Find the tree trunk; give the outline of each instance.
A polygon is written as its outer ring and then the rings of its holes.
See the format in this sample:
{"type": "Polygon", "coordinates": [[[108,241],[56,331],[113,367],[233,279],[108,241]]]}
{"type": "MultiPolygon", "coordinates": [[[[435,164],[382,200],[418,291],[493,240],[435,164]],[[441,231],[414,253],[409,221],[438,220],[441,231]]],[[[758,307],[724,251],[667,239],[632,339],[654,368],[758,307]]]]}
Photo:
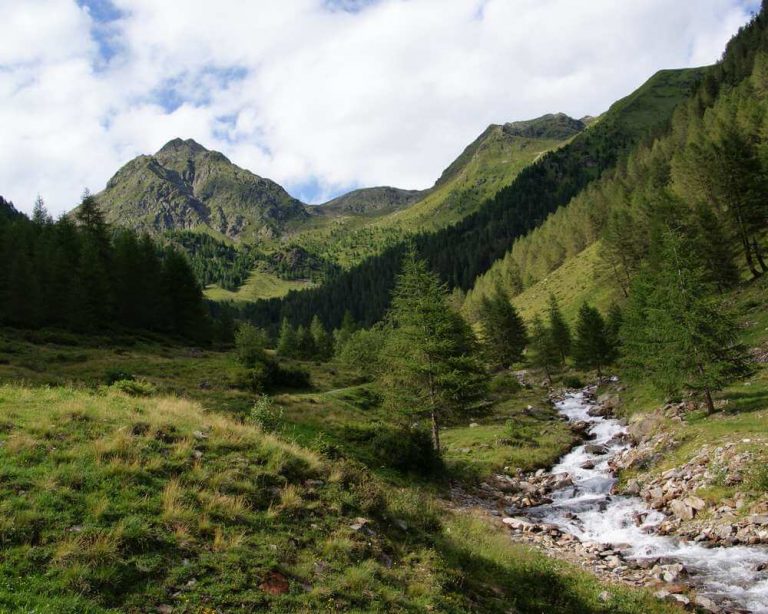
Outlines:
{"type": "Polygon", "coordinates": [[[763,273],[768,272],[768,267],[763,257],[761,247],[756,239],[753,239],[752,245],[757,259],[761,269],[763,273]]]}
{"type": "Polygon", "coordinates": [[[441,449],[440,444],[439,425],[437,413],[434,409],[431,413],[432,432],[433,446],[438,456],[440,456],[441,449]]]}
{"type": "Polygon", "coordinates": [[[708,387],[704,389],[707,408],[707,415],[712,415],[715,411],[714,403],[713,400],[710,389],[708,387]]]}

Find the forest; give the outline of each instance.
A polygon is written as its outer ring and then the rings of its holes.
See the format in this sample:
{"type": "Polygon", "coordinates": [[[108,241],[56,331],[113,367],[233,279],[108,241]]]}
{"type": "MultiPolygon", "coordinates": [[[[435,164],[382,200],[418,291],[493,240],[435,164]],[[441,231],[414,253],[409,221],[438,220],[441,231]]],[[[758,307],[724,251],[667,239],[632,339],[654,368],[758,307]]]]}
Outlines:
{"type": "Polygon", "coordinates": [[[151,331],[202,342],[210,339],[212,328],[200,286],[185,255],[177,250],[159,245],[147,236],[140,237],[131,231],[108,227],[90,195],[85,195],[74,217],[63,216],[55,221],[48,214],[42,199],[38,199],[31,219],[19,213],[6,201],[0,202],[0,256],[4,265],[0,269],[0,324],[22,328],[51,327],[83,333],[134,331],[151,331]]]}

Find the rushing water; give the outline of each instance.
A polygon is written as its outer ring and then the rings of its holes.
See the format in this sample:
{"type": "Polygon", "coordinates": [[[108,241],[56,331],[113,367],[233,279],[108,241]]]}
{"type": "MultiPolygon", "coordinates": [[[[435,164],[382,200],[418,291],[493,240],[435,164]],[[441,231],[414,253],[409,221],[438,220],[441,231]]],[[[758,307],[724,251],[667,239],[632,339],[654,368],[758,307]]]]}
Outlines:
{"type": "Polygon", "coordinates": [[[551,470],[552,474],[569,473],[574,483],[551,494],[553,502],[528,510],[528,515],[556,525],[584,541],[616,545],[628,559],[662,559],[663,563],[682,563],[690,574],[688,579],[696,588],[698,593],[719,602],[754,612],[768,612],[768,577],[765,572],[756,571],[758,564],[768,561],[768,548],[757,546],[710,547],[656,534],[655,527],[664,519],[664,515],[649,508],[640,497],[611,495],[610,491],[616,480],[608,465],[611,458],[629,447],[624,436],[626,429],[618,420],[589,416],[591,402],[582,392],[569,394],[557,404],[558,410],[571,421],[584,421],[590,424],[589,432],[593,438],[587,444],[576,447],[551,470]],[[588,453],[585,447],[589,444],[605,445],[608,449],[607,454],[599,455],[588,453]],[[588,460],[594,463],[594,469],[581,468],[588,460]],[[639,527],[635,520],[639,515],[645,519],[639,527]]]}

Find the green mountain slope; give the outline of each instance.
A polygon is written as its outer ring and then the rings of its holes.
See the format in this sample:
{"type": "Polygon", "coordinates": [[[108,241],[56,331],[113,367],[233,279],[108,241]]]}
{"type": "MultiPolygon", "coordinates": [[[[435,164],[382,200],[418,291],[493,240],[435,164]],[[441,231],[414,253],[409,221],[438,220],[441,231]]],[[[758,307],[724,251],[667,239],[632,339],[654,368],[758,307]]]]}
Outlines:
{"type": "Polygon", "coordinates": [[[122,167],[108,183],[106,189],[95,196],[110,223],[153,233],[171,230],[197,230],[228,238],[254,241],[272,238],[280,234],[287,223],[308,217],[303,204],[293,198],[279,185],[232,164],[223,154],[208,150],[192,140],[174,139],[152,156],[139,156],[122,167]]]}
{"type": "Polygon", "coordinates": [[[365,188],[353,191],[338,197],[322,205],[309,209],[313,213],[324,216],[363,215],[371,214],[378,215],[405,208],[420,200],[423,196],[425,191],[415,190],[406,190],[385,186],[379,187],[365,188]]]}
{"type": "Polygon", "coordinates": [[[386,226],[398,226],[415,230],[435,229],[449,225],[476,211],[482,203],[511,182],[522,169],[539,159],[543,154],[563,144],[585,129],[585,124],[562,114],[544,116],[533,120],[489,126],[442,174],[432,189],[418,202],[404,211],[393,213],[377,223],[386,226]]]}
{"type": "MultiPolygon", "coordinates": [[[[478,276],[486,271],[511,248],[516,239],[530,232],[627,157],[638,143],[664,131],[669,124],[674,106],[689,98],[695,85],[706,73],[705,68],[658,72],[630,96],[614,105],[598,120],[564,144],[545,153],[537,162],[523,167],[510,183],[479,203],[475,211],[450,225],[432,232],[419,232],[414,238],[418,251],[451,287],[469,291],[478,276]]],[[[370,242],[379,239],[372,231],[386,229],[394,234],[379,255],[366,259],[359,265],[325,283],[322,287],[288,295],[281,301],[260,302],[247,310],[249,316],[267,325],[287,316],[295,322],[308,323],[314,314],[318,314],[328,326],[337,326],[346,309],[350,309],[357,320],[369,324],[380,319],[388,307],[394,274],[398,269],[403,247],[402,235],[395,234],[396,226],[387,225],[382,217],[378,223],[357,232],[370,242]]],[[[402,213],[392,215],[414,215],[419,203],[402,213]]],[[[349,241],[353,234],[340,232],[341,240],[349,241]]],[[[365,250],[360,240],[349,249],[365,250]]]]}
{"type": "Polygon", "coordinates": [[[432,188],[422,191],[406,191],[393,188],[374,188],[356,191],[310,210],[317,214],[290,239],[314,253],[345,268],[349,268],[403,240],[406,235],[443,228],[471,214],[503,187],[510,184],[520,172],[547,152],[562,145],[586,128],[585,123],[562,114],[548,115],[533,120],[490,126],[445,169],[432,188]]]}

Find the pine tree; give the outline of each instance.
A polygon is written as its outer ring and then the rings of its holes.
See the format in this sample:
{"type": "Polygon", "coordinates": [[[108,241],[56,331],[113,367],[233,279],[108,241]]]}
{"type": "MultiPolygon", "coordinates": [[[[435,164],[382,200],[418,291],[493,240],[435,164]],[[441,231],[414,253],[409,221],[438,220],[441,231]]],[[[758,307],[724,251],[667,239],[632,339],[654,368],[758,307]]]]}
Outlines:
{"type": "Polygon", "coordinates": [[[560,356],[561,365],[565,365],[566,358],[570,355],[571,349],[571,334],[570,329],[562,314],[557,300],[553,293],[549,299],[549,312],[548,310],[550,336],[560,356]]]}
{"type": "Polygon", "coordinates": [[[614,362],[620,357],[621,351],[621,332],[624,318],[622,310],[618,304],[614,302],[609,308],[606,320],[606,335],[611,348],[611,358],[609,362],[614,362]]]}
{"type": "Polygon", "coordinates": [[[246,368],[250,369],[255,368],[257,364],[267,362],[267,356],[265,351],[269,341],[268,336],[265,331],[254,326],[248,323],[243,323],[239,325],[235,334],[235,347],[237,359],[240,364],[246,368]]]}
{"type": "Polygon", "coordinates": [[[358,328],[350,311],[346,310],[343,316],[340,328],[334,331],[334,354],[339,355],[352,335],[358,328]]]}
{"type": "Polygon", "coordinates": [[[425,262],[416,258],[412,250],[405,258],[402,273],[398,276],[391,309],[388,318],[391,330],[386,340],[382,355],[386,370],[381,374],[380,383],[388,407],[404,414],[430,418],[434,451],[440,453],[440,425],[448,414],[462,412],[483,393],[487,377],[475,355],[476,343],[470,327],[459,315],[447,307],[448,291],[435,274],[428,270],[425,262]]]}
{"type": "Polygon", "coordinates": [[[39,226],[50,224],[54,221],[53,220],[46,208],[42,198],[39,194],[35,201],[33,208],[32,221],[39,226]]]}
{"type": "Polygon", "coordinates": [[[527,341],[527,330],[525,324],[515,308],[510,301],[507,292],[498,284],[492,297],[483,297],[479,311],[480,321],[483,333],[482,337],[486,353],[494,365],[503,368],[509,368],[512,364],[521,361],[527,341]]]}
{"type": "Polygon", "coordinates": [[[310,329],[301,325],[296,329],[297,357],[306,360],[310,360],[316,358],[317,350],[312,333],[310,329]]]}
{"type": "Polygon", "coordinates": [[[636,376],[648,379],[667,394],[676,395],[684,390],[703,395],[708,413],[714,412],[713,394],[747,371],[743,349],[736,343],[737,325],[726,312],[721,302],[713,297],[713,287],[707,283],[706,274],[684,243],[672,230],[664,229],[654,242],[656,246],[651,259],[634,281],[622,333],[624,360],[636,376]]]}
{"type": "Polygon", "coordinates": [[[534,366],[542,369],[545,373],[550,386],[552,385],[552,377],[557,371],[561,364],[562,359],[560,350],[553,338],[551,330],[544,323],[541,318],[537,316],[534,320],[532,326],[532,332],[530,340],[530,347],[532,351],[531,361],[534,366]]]}
{"type": "Polygon", "coordinates": [[[189,265],[187,258],[175,249],[171,248],[166,252],[162,267],[161,282],[164,293],[167,298],[172,332],[187,338],[205,341],[210,339],[210,323],[207,319],[202,300],[202,290],[189,265]]]}
{"type": "Polygon", "coordinates": [[[312,320],[310,327],[310,333],[314,342],[315,354],[318,359],[324,361],[328,360],[332,357],[333,351],[333,339],[326,330],[322,322],[316,314],[312,320]]]}
{"type": "Polygon", "coordinates": [[[579,311],[576,327],[576,334],[573,344],[573,358],[578,367],[584,369],[596,369],[599,378],[602,378],[602,370],[612,359],[614,352],[605,322],[598,310],[584,303],[579,311]]]}
{"type": "Polygon", "coordinates": [[[287,358],[293,358],[297,356],[298,352],[298,341],[296,331],[292,326],[287,318],[283,318],[280,328],[276,350],[278,355],[287,358]]]}

